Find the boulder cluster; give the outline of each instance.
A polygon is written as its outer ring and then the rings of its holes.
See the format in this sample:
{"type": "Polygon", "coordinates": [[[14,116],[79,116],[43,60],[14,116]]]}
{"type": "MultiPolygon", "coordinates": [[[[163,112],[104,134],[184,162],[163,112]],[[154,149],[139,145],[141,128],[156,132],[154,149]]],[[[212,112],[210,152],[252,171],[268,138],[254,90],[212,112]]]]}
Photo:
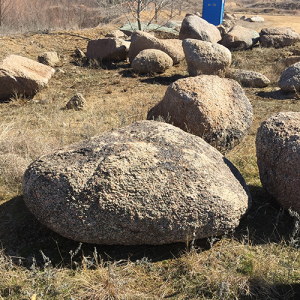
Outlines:
{"type": "MultiPolygon", "coordinates": [[[[227,14],[224,23],[217,27],[209,23],[196,14],[187,14],[181,24],[168,24],[178,29],[178,39],[162,39],[143,31],[111,31],[105,38],[88,41],[86,54],[78,48],[73,55],[80,59],[104,61],[122,61],[128,59],[135,73],[161,73],[186,59],[189,77],[180,79],[170,84],[162,100],[149,110],[147,119],[66,147],[41,157],[28,167],[23,177],[23,189],[24,201],[40,222],[67,238],[89,243],[134,245],[141,244],[163,244],[221,235],[234,229],[251,206],[251,197],[245,181],[237,169],[222,154],[232,149],[243,140],[252,125],[253,117],[252,106],[242,87],[265,88],[271,81],[265,76],[257,72],[231,68],[231,51],[251,49],[259,42],[262,47],[283,47],[300,41],[300,37],[292,28],[265,28],[258,32],[235,24],[235,16],[227,14]]],[[[257,160],[262,184],[283,206],[300,212],[300,167],[300,113],[281,112],[264,121],[258,130],[256,142],[257,160]]],[[[0,63],[0,88],[0,99],[8,99],[14,92],[31,96],[47,84],[60,60],[59,55],[53,52],[44,52],[38,58],[38,62],[22,57],[11,55],[0,63]]],[[[287,66],[278,83],[282,91],[300,91],[300,61],[294,58],[280,62],[287,66]]],[[[77,92],[64,108],[78,110],[84,109],[85,101],[84,96],[77,92]]],[[[244,20],[251,22],[264,22],[262,18],[255,16],[244,20]]]]}

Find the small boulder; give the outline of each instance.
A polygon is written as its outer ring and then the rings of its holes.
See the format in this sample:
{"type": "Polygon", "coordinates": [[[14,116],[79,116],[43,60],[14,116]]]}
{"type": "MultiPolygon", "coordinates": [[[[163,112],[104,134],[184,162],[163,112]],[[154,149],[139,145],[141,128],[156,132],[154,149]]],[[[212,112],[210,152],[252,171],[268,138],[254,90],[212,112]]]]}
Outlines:
{"type": "Polygon", "coordinates": [[[66,109],[82,110],[86,102],[85,99],[81,93],[76,93],[68,102],[66,105],[66,109]]]}
{"type": "Polygon", "coordinates": [[[246,21],[253,22],[264,22],[265,21],[264,18],[256,15],[257,16],[253,16],[251,17],[246,19],[246,21]]]}
{"type": "Polygon", "coordinates": [[[16,93],[21,94],[27,96],[33,96],[37,91],[46,86],[48,82],[52,76],[54,74],[55,70],[49,66],[42,64],[28,58],[23,57],[15,55],[10,55],[3,60],[0,64],[0,100],[4,100],[8,99],[16,93]]]}
{"type": "Polygon", "coordinates": [[[279,87],[284,91],[291,92],[296,91],[294,90],[300,91],[300,62],[298,62],[287,68],[282,72],[280,79],[278,83],[279,87]]]}
{"type": "Polygon", "coordinates": [[[132,62],[137,55],[143,50],[148,49],[155,49],[160,50],[164,52],[172,58],[174,64],[178,63],[184,59],[184,55],[182,47],[180,40],[173,39],[169,40],[169,39],[163,40],[165,39],[159,39],[155,37],[149,33],[140,31],[134,31],[131,37],[131,43],[129,51],[129,61],[132,62]]]}
{"type": "Polygon", "coordinates": [[[230,49],[239,50],[245,50],[254,46],[259,40],[259,33],[254,30],[237,25],[236,25],[230,29],[227,34],[224,35],[221,42],[220,43],[224,46],[230,49]]]}
{"type": "Polygon", "coordinates": [[[273,115],[261,124],[258,130],[256,140],[256,148],[257,162],[262,186],[286,209],[290,208],[300,214],[300,127],[300,112],[281,112],[273,115]]]}
{"type": "Polygon", "coordinates": [[[292,28],[288,27],[270,27],[268,28],[263,28],[260,33],[260,37],[259,41],[261,46],[264,47],[270,47],[281,48],[287,46],[293,45],[295,43],[300,41],[300,35],[293,30],[292,28]]]}
{"type": "Polygon", "coordinates": [[[221,40],[221,36],[219,31],[217,27],[209,23],[208,22],[197,15],[189,14],[187,14],[183,20],[179,35],[179,39],[183,40],[188,38],[201,40],[213,43],[216,43],[221,40]]]}
{"type": "Polygon", "coordinates": [[[132,62],[131,66],[136,73],[162,73],[173,65],[173,61],[171,57],[169,56],[164,52],[156,49],[145,49],[147,50],[142,50],[134,59],[132,62]]]}
{"type": "Polygon", "coordinates": [[[108,32],[105,36],[107,38],[119,38],[123,39],[127,38],[127,35],[123,32],[120,30],[112,30],[108,32]]]}
{"type": "Polygon", "coordinates": [[[238,144],[247,133],[252,123],[253,115],[252,107],[242,88],[236,81],[212,75],[203,75],[199,76],[180,79],[170,85],[169,86],[162,101],[152,108],[148,113],[147,119],[157,119],[161,117],[178,127],[202,138],[221,151],[225,152],[238,144]]]}
{"type": "Polygon", "coordinates": [[[86,56],[89,59],[95,59],[105,61],[109,60],[112,61],[120,61],[125,60],[127,59],[130,45],[130,42],[124,41],[123,39],[115,38],[105,38],[101,39],[88,41],[86,56]]]}
{"type": "Polygon", "coordinates": [[[231,63],[231,52],[225,47],[221,45],[199,40],[193,39],[186,39],[182,41],[182,44],[186,59],[190,76],[196,76],[202,74],[219,74],[224,73],[224,71],[231,63]]]}
{"type": "Polygon", "coordinates": [[[58,64],[60,60],[57,54],[57,52],[44,52],[38,56],[38,61],[43,64],[53,67],[54,67],[58,64]]]}
{"type": "Polygon", "coordinates": [[[23,195],[26,205],[39,221],[51,229],[67,238],[86,243],[115,245],[164,244],[221,235],[234,229],[251,204],[251,198],[243,177],[233,165],[215,149],[200,138],[187,133],[169,124],[151,121],[141,121],[111,132],[104,133],[91,139],[74,144],[50,154],[41,157],[28,167],[23,178],[23,195]]]}
{"type": "Polygon", "coordinates": [[[237,69],[228,68],[226,71],[226,77],[229,78],[233,79],[239,82],[241,85],[246,87],[261,88],[268,86],[270,84],[270,80],[264,75],[258,72],[251,71],[247,70],[237,69]]]}

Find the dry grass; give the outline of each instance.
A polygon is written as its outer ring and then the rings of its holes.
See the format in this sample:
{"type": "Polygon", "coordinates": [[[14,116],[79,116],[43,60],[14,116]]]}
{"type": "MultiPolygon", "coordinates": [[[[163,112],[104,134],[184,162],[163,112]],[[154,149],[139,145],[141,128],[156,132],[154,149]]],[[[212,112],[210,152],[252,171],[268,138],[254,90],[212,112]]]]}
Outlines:
{"type": "Polygon", "coordinates": [[[191,241],[184,244],[157,246],[105,246],[83,245],[76,253],[77,243],[63,238],[40,224],[30,213],[25,206],[21,196],[21,176],[28,164],[38,157],[54,149],[145,118],[149,109],[162,99],[168,85],[177,79],[187,76],[187,68],[184,62],[161,75],[137,76],[131,70],[128,63],[86,63],[71,57],[77,47],[86,50],[87,41],[104,35],[106,30],[98,28],[80,31],[56,32],[47,35],[37,34],[2,38],[0,58],[12,53],[36,59],[39,54],[47,49],[57,51],[61,57],[60,70],[51,80],[47,89],[42,90],[32,99],[17,97],[6,103],[0,103],[0,239],[4,249],[0,253],[0,299],[219,299],[300,299],[300,262],[298,246],[297,216],[292,216],[282,210],[272,198],[261,188],[255,154],[255,138],[258,125],[270,115],[279,111],[300,111],[300,102],[296,94],[287,94],[280,91],[276,84],[282,70],[277,65],[277,61],[293,52],[299,45],[278,50],[257,48],[247,51],[233,53],[233,66],[261,72],[272,80],[271,86],[263,89],[246,88],[245,91],[254,108],[254,122],[245,140],[226,155],[240,170],[249,186],[253,200],[253,206],[234,233],[220,239],[214,238],[207,241],[191,241]],[[86,106],[80,111],[64,109],[67,102],[78,91],[86,98],[86,106]]]}

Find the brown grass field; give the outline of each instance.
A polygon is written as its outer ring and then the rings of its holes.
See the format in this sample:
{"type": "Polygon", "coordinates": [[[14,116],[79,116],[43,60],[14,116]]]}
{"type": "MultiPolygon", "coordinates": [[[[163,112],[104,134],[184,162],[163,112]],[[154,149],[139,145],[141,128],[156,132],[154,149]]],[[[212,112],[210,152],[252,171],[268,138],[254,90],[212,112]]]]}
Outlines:
{"type": "MultiPolygon", "coordinates": [[[[40,156],[57,148],[146,118],[148,110],[162,99],[168,85],[178,79],[188,77],[187,66],[184,61],[163,74],[150,74],[142,76],[133,73],[128,62],[114,63],[86,62],[73,57],[76,46],[85,52],[88,40],[103,37],[113,24],[90,29],[67,31],[51,31],[47,34],[37,33],[18,34],[0,37],[0,60],[10,54],[25,56],[36,60],[38,55],[45,51],[57,51],[62,60],[47,88],[40,91],[31,99],[16,96],[9,101],[0,103],[0,242],[0,299],[73,299],[281,299],[300,299],[299,217],[293,216],[281,209],[274,199],[261,188],[255,153],[255,138],[257,129],[266,118],[279,111],[300,111],[299,94],[281,92],[277,83],[283,68],[278,62],[281,58],[300,53],[300,43],[283,49],[265,49],[257,46],[250,50],[233,52],[232,67],[259,71],[271,80],[270,86],[261,89],[245,88],[246,94],[253,106],[255,117],[250,131],[243,142],[226,155],[242,173],[249,187],[253,200],[253,205],[234,233],[226,236],[190,242],[159,246],[113,246],[80,244],[64,238],[41,225],[27,209],[22,198],[21,177],[28,164],[40,156]],[[66,103],[77,92],[81,92],[86,99],[87,105],[82,111],[64,110],[66,103]]],[[[290,26],[300,33],[300,17],[264,15],[267,26],[290,26]]]]}

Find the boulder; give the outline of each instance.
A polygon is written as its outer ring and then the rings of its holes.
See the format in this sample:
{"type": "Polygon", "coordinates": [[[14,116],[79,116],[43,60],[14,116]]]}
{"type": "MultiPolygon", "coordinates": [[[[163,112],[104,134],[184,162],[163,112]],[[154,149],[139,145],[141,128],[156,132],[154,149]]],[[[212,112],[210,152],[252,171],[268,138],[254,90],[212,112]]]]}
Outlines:
{"type": "Polygon", "coordinates": [[[288,27],[271,27],[267,28],[263,28],[260,33],[260,37],[259,41],[261,46],[264,47],[272,47],[279,48],[292,45],[295,43],[300,41],[300,35],[293,30],[292,28],[288,27]]]}
{"type": "Polygon", "coordinates": [[[231,52],[225,47],[221,45],[199,40],[191,39],[186,39],[182,41],[182,45],[185,55],[188,67],[188,71],[191,76],[196,76],[202,74],[221,74],[231,63],[231,52]]]}
{"type": "Polygon", "coordinates": [[[232,148],[240,142],[247,133],[251,125],[253,117],[253,112],[252,107],[242,88],[236,81],[212,75],[202,75],[200,76],[180,79],[168,86],[167,90],[162,101],[152,108],[148,113],[147,119],[156,119],[161,117],[178,127],[193,134],[201,137],[209,143],[224,152],[232,148]]]}
{"type": "Polygon", "coordinates": [[[161,73],[172,66],[173,65],[173,61],[171,57],[166,54],[165,52],[155,49],[145,49],[147,50],[142,50],[134,59],[132,62],[131,66],[135,72],[140,73],[161,73]]]}
{"type": "Polygon", "coordinates": [[[285,209],[291,208],[300,214],[300,126],[300,112],[280,112],[272,116],[262,123],[257,133],[256,142],[256,147],[257,163],[259,168],[259,172],[262,185],[285,209]]]}
{"type": "Polygon", "coordinates": [[[169,55],[172,59],[174,64],[178,63],[184,59],[184,55],[182,47],[180,40],[172,39],[159,39],[155,37],[149,33],[140,31],[134,31],[131,37],[131,44],[129,50],[129,61],[132,62],[134,58],[138,55],[140,51],[147,49],[155,49],[160,50],[164,52],[169,55]]]}
{"type": "Polygon", "coordinates": [[[220,43],[226,47],[230,49],[239,50],[245,50],[254,46],[259,40],[259,33],[254,30],[237,25],[236,25],[230,29],[227,34],[224,35],[221,42],[220,43]]]}
{"type": "Polygon", "coordinates": [[[291,92],[296,91],[294,90],[300,91],[300,62],[298,62],[287,68],[283,71],[279,80],[278,84],[280,88],[284,91],[291,92]]]}
{"type": "Polygon", "coordinates": [[[86,56],[89,59],[95,59],[105,61],[109,60],[112,61],[120,61],[125,60],[127,59],[129,50],[130,42],[124,41],[123,39],[115,38],[105,38],[101,39],[88,41],[86,56]]]}
{"type": "Polygon", "coordinates": [[[197,15],[189,14],[187,14],[183,20],[179,35],[179,39],[183,40],[188,38],[201,40],[206,41],[213,43],[216,43],[221,40],[221,36],[219,31],[217,27],[209,23],[208,22],[197,15]]]}
{"type": "Polygon", "coordinates": [[[257,72],[246,70],[229,68],[226,71],[226,77],[229,78],[233,79],[239,82],[241,85],[246,87],[261,88],[268,86],[270,84],[270,80],[264,75],[258,72],[257,72]]]}
{"type": "Polygon", "coordinates": [[[67,238],[83,242],[97,244],[120,244],[127,245],[150,244],[161,244],[181,242],[194,238],[205,238],[223,234],[234,229],[251,204],[251,198],[244,180],[236,168],[216,150],[200,138],[187,133],[169,124],[151,121],[141,121],[120,129],[100,135],[67,147],[39,158],[28,167],[23,178],[23,197],[27,206],[40,222],[67,238]]]}
{"type": "Polygon", "coordinates": [[[253,22],[264,22],[265,21],[264,18],[256,15],[257,16],[253,16],[246,19],[246,21],[253,22]]]}
{"type": "Polygon", "coordinates": [[[81,93],[76,93],[68,102],[66,105],[66,109],[82,110],[86,102],[85,99],[81,93]]]}
{"type": "Polygon", "coordinates": [[[48,82],[52,76],[54,74],[55,70],[49,66],[42,64],[28,58],[23,57],[15,55],[10,55],[3,60],[0,64],[0,100],[4,100],[8,99],[15,94],[21,94],[27,96],[33,96],[37,91],[46,86],[48,82]]]}
{"type": "Polygon", "coordinates": [[[127,35],[123,32],[120,30],[111,30],[104,36],[107,38],[119,38],[123,39],[127,38],[127,35]]]}
{"type": "Polygon", "coordinates": [[[60,60],[57,54],[57,52],[44,52],[38,56],[38,61],[43,64],[53,67],[54,67],[58,64],[60,60]]]}

